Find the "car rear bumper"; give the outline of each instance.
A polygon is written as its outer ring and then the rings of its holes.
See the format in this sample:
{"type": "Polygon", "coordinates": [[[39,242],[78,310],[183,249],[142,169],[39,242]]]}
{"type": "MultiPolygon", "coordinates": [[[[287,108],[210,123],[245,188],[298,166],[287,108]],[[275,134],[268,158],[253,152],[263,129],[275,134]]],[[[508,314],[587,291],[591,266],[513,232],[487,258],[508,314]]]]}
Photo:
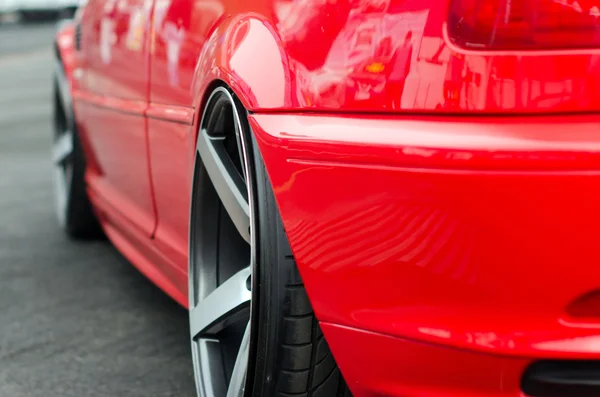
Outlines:
{"type": "Polygon", "coordinates": [[[524,397],[520,389],[521,377],[530,362],[526,359],[490,355],[398,338],[345,327],[323,322],[321,326],[336,359],[355,397],[482,397],[486,396],[503,397],[524,397]]]}
{"type": "Polygon", "coordinates": [[[344,373],[358,396],[382,395],[413,396],[519,395],[517,380],[527,363],[537,359],[600,359],[600,307],[593,307],[587,318],[573,318],[566,309],[575,300],[600,288],[600,119],[599,115],[501,118],[421,118],[256,114],[250,116],[276,195],[288,236],[312,303],[344,373]],[[477,381],[463,369],[452,367],[457,360],[489,374],[477,381]],[[370,380],[365,375],[379,360],[382,374],[370,380]],[[436,371],[446,372],[452,376],[438,377],[436,371]],[[422,371],[422,378],[415,377],[415,371],[422,371]]]}

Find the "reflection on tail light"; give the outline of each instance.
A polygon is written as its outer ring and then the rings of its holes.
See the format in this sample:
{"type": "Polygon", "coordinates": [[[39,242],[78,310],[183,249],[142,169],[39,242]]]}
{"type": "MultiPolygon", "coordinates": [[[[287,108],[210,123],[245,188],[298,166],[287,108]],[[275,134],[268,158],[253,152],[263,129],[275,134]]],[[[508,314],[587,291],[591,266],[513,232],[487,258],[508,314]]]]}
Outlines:
{"type": "Polygon", "coordinates": [[[600,0],[453,0],[449,10],[448,33],[450,38],[456,45],[470,49],[495,50],[564,49],[600,47],[600,0]]]}

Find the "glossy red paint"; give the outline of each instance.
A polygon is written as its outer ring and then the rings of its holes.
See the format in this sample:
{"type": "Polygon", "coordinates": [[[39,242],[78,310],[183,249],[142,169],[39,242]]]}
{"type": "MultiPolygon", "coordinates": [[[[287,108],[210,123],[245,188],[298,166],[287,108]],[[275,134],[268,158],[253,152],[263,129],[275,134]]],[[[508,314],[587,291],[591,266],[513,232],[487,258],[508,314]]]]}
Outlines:
{"type": "Polygon", "coordinates": [[[355,396],[364,397],[380,397],[384,396],[401,397],[479,397],[484,396],[507,397],[527,397],[520,390],[520,377],[529,363],[527,359],[489,355],[412,341],[350,328],[329,323],[321,323],[324,334],[335,354],[337,360],[355,396]]]}
{"type": "MultiPolygon", "coordinates": [[[[129,107],[117,110],[96,105],[92,103],[81,101],[81,96],[75,95],[80,99],[77,109],[79,120],[78,124],[80,133],[84,135],[102,172],[98,173],[91,169],[87,174],[87,180],[91,187],[103,196],[110,197],[109,201],[116,204],[116,209],[126,216],[133,225],[144,232],[149,238],[153,233],[156,224],[156,220],[148,162],[148,149],[146,137],[146,119],[133,113],[140,107],[138,103],[129,103],[129,107]]],[[[118,103],[128,103],[123,100],[118,103]]]]}
{"type": "Polygon", "coordinates": [[[149,61],[148,44],[153,0],[109,0],[90,2],[81,18],[81,47],[85,55],[83,67],[85,72],[82,83],[87,91],[101,95],[128,100],[147,102],[149,73],[149,61]]]}
{"type": "Polygon", "coordinates": [[[57,46],[73,91],[75,114],[88,161],[86,178],[92,202],[110,239],[139,269],[185,307],[187,300],[188,225],[194,150],[200,116],[211,89],[220,83],[230,87],[249,111],[250,123],[264,158],[296,260],[331,348],[355,397],[388,396],[520,396],[519,383],[524,367],[538,358],[600,358],[600,322],[592,296],[600,289],[600,252],[596,237],[600,220],[600,146],[599,49],[524,51],[487,51],[460,48],[447,37],[448,2],[437,0],[256,0],[245,2],[218,0],[94,0],[58,32],[57,46]],[[74,51],[75,25],[81,26],[81,50],[74,51]]]}
{"type": "Polygon", "coordinates": [[[600,126],[598,116],[522,118],[385,118],[255,114],[249,118],[265,159],[291,245],[319,320],[399,337],[503,355],[530,357],[600,357],[600,317],[594,325],[565,321],[567,305],[579,297],[598,288],[600,252],[594,231],[600,222],[597,203],[600,198],[600,142],[595,132],[600,126]]]}
{"type": "Polygon", "coordinates": [[[79,25],[81,30],[79,67],[81,71],[80,89],[74,92],[79,129],[93,155],[97,168],[89,170],[87,178],[90,187],[102,196],[109,197],[109,202],[132,224],[150,238],[154,232],[157,220],[148,162],[147,121],[143,116],[148,106],[149,57],[148,46],[151,14],[153,5],[153,0],[131,0],[115,1],[91,1],[80,17],[79,25]]]}
{"type": "Polygon", "coordinates": [[[188,239],[189,215],[193,161],[189,154],[194,152],[195,143],[191,143],[189,137],[194,135],[192,126],[185,124],[156,119],[148,119],[149,146],[150,164],[152,172],[152,179],[155,190],[155,200],[158,217],[158,222],[154,237],[155,245],[170,258],[178,269],[187,274],[188,258],[188,239]]]}
{"type": "Polygon", "coordinates": [[[188,33],[200,44],[208,37],[196,74],[200,93],[208,76],[217,77],[234,88],[251,110],[288,110],[435,113],[516,113],[573,112],[599,110],[597,78],[600,67],[597,48],[554,51],[477,51],[459,48],[446,38],[447,1],[434,0],[390,0],[376,1],[274,0],[267,3],[217,3],[207,15],[199,18],[199,32],[191,28],[188,33]],[[220,22],[221,15],[233,15],[220,22]]]}
{"type": "Polygon", "coordinates": [[[114,210],[115,201],[109,201],[113,198],[98,194],[90,187],[89,195],[104,231],[110,240],[121,253],[137,268],[152,281],[181,305],[187,307],[188,302],[187,291],[187,272],[183,272],[176,268],[172,261],[149,240],[146,234],[134,227],[125,216],[114,210]]]}
{"type": "Polygon", "coordinates": [[[73,70],[76,64],[75,40],[74,39],[75,27],[74,23],[64,23],[58,28],[55,40],[55,50],[57,53],[57,60],[60,60],[65,75],[69,81],[75,80],[72,77],[73,70]]]}
{"type": "Polygon", "coordinates": [[[152,119],[162,120],[168,122],[189,125],[193,125],[195,111],[191,108],[171,106],[169,105],[160,105],[154,103],[145,108],[145,116],[152,119]]]}

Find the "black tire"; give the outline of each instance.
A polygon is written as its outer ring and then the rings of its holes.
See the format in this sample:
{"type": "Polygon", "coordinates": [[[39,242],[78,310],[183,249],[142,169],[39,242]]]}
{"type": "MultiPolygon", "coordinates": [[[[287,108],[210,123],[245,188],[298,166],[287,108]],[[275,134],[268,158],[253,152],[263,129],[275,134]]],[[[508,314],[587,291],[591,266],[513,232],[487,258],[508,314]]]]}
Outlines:
{"type": "Polygon", "coordinates": [[[253,397],[266,396],[288,397],[292,395],[311,397],[351,397],[350,392],[330,351],[314,313],[293,256],[275,199],[273,190],[255,140],[252,145],[255,168],[260,242],[259,249],[259,263],[269,266],[259,266],[260,293],[259,300],[260,304],[258,324],[257,357],[253,397]]]}
{"type": "Polygon", "coordinates": [[[71,106],[65,109],[65,103],[71,103],[63,100],[59,84],[60,78],[55,75],[54,84],[54,146],[58,142],[58,138],[67,131],[69,132],[72,150],[69,156],[63,162],[54,164],[55,168],[55,196],[57,217],[61,226],[67,235],[74,239],[93,239],[103,237],[103,233],[95,215],[88,197],[84,178],[86,167],[85,154],[78,134],[71,106]],[[64,177],[64,184],[58,183],[60,177],[64,177]],[[70,167],[69,176],[66,175],[66,167],[70,167]],[[65,199],[59,200],[59,194],[63,194],[65,199]]]}
{"type": "Polygon", "coordinates": [[[349,397],[350,393],[320,329],[296,265],[261,155],[247,120],[247,113],[230,89],[220,86],[210,96],[202,119],[198,136],[192,203],[190,239],[190,329],[194,367],[200,397],[249,396],[258,397],[349,397]],[[235,363],[223,352],[237,351],[235,363]],[[226,335],[240,335],[233,343],[226,335]],[[215,341],[220,345],[219,349],[208,346],[215,341]],[[242,378],[240,368],[246,370],[242,378]],[[224,338],[219,335],[227,330],[224,338]]]}

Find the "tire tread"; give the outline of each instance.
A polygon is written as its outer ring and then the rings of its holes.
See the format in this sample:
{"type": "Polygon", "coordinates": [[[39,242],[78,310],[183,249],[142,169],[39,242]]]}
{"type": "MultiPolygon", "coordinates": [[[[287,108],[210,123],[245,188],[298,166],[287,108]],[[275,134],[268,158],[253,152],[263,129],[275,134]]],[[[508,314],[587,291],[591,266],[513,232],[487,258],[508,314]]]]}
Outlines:
{"type": "MultiPolygon", "coordinates": [[[[283,314],[284,324],[284,337],[286,344],[282,346],[282,355],[280,376],[277,389],[279,397],[352,397],[342,377],[320,328],[311,305],[293,256],[286,255],[285,260],[289,262],[287,268],[291,269],[285,289],[284,310],[283,314]]],[[[279,246],[285,251],[291,252],[283,226],[281,225],[279,246]]]]}
{"type": "Polygon", "coordinates": [[[256,177],[258,226],[261,242],[259,250],[260,302],[258,327],[257,362],[254,373],[253,397],[271,396],[276,397],[351,397],[351,394],[328,347],[314,312],[287,236],[267,171],[255,137],[245,117],[244,123],[249,132],[249,147],[252,147],[253,167],[256,177]]]}

